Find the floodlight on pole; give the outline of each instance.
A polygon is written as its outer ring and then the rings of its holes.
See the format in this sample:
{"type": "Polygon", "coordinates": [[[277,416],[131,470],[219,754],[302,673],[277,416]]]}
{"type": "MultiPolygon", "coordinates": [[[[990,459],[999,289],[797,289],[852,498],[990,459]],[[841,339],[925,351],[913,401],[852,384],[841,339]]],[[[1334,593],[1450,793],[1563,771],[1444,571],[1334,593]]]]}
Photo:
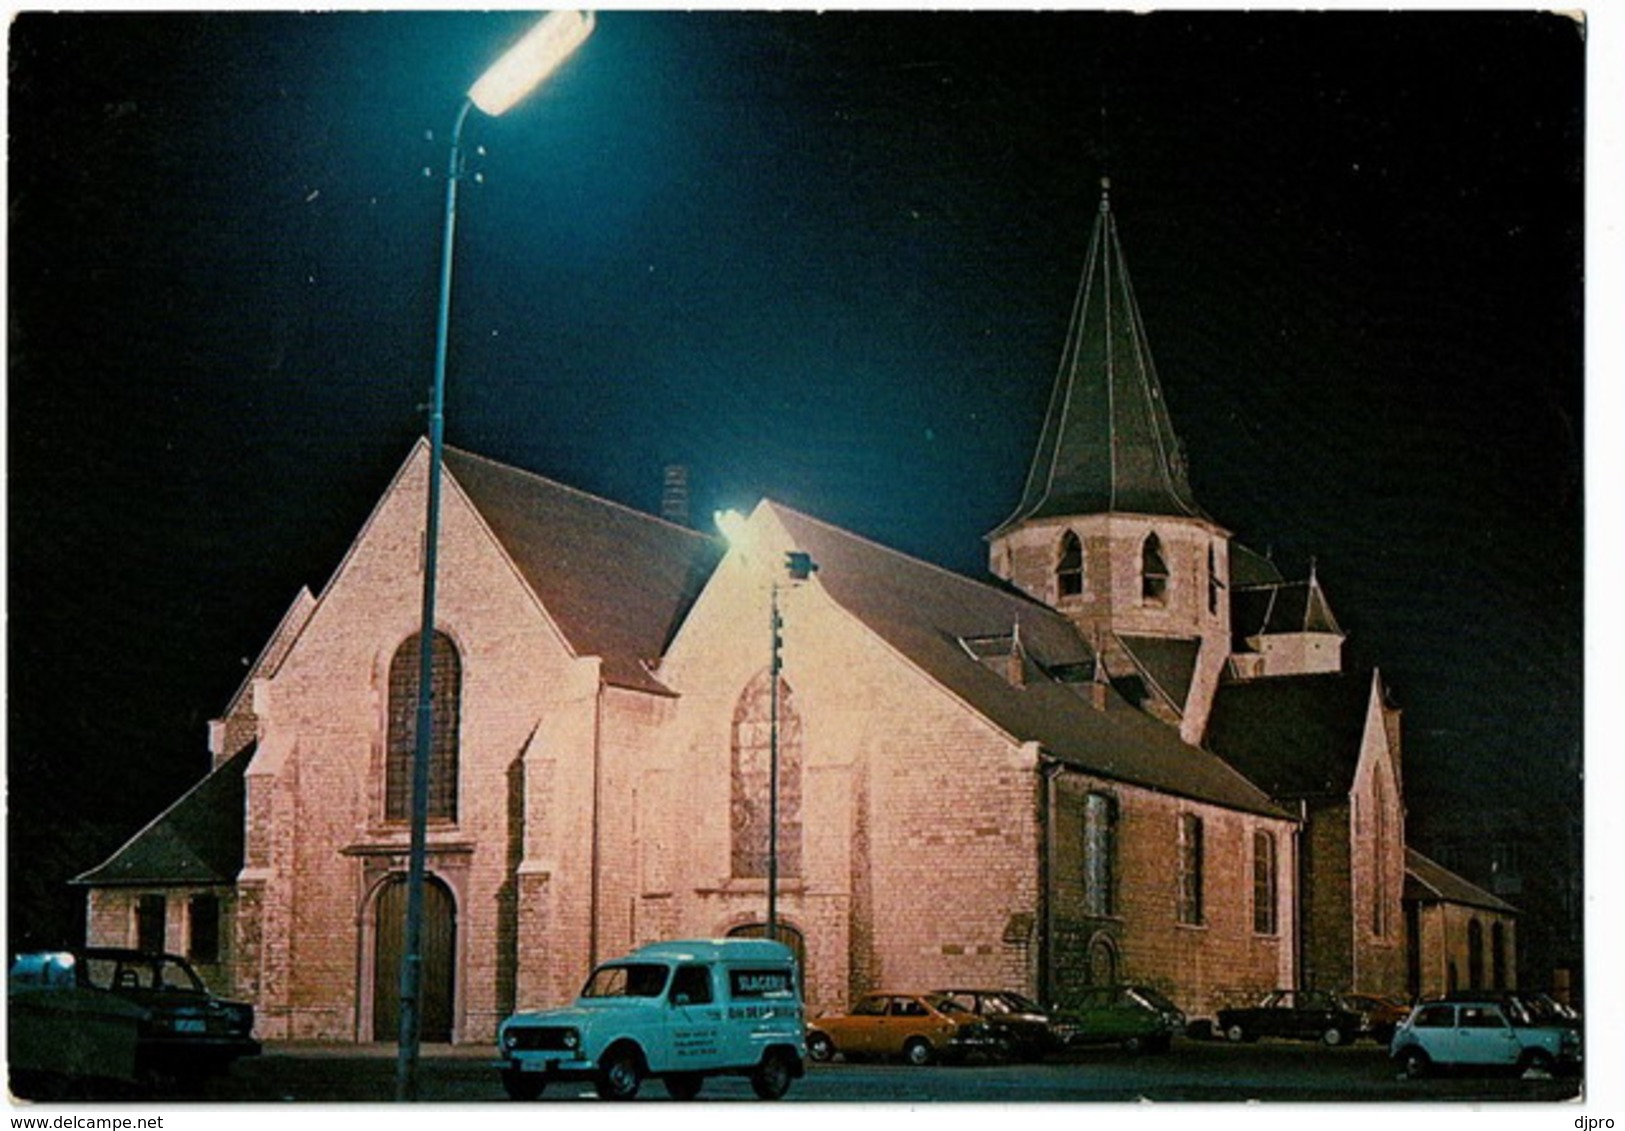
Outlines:
{"type": "MultiPolygon", "coordinates": [[[[784,552],[782,567],[771,575],[769,589],[770,658],[769,667],[769,770],[766,938],[779,942],[778,908],[779,838],[779,744],[780,682],[783,665],[782,656],[784,622],[780,602],[781,589],[807,581],[819,567],[806,551],[790,550],[784,552]]],[[[752,540],[752,532],[747,520],[735,510],[716,511],[713,520],[731,546],[744,552],[752,540]]]]}
{"type": "Polygon", "coordinates": [[[476,106],[491,117],[502,114],[531,92],[583,43],[595,25],[592,13],[556,12],[547,15],[476,82],[457,111],[451,136],[446,189],[433,381],[428,421],[430,448],[428,471],[415,737],[412,775],[407,893],[400,985],[399,1046],[396,1099],[416,1099],[421,1022],[423,897],[426,869],[430,774],[433,746],[433,665],[442,464],[444,447],[444,398],[458,185],[464,173],[462,134],[470,109],[476,106]]]}
{"type": "Polygon", "coordinates": [[[579,48],[595,27],[595,18],[591,12],[554,11],[541,20],[480,77],[468,93],[468,99],[487,115],[498,116],[522,100],[579,48]]]}

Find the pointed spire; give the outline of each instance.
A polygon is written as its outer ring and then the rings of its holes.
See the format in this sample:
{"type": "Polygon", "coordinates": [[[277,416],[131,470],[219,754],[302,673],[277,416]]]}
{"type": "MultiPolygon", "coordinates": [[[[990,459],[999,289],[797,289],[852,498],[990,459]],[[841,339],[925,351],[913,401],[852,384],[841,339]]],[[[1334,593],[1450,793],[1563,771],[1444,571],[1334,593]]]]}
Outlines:
{"type": "Polygon", "coordinates": [[[1316,559],[1311,557],[1310,572],[1307,584],[1304,631],[1344,635],[1332,611],[1318,580],[1318,572],[1316,559]]]}
{"type": "Polygon", "coordinates": [[[995,534],[1028,519],[1114,512],[1206,518],[1190,490],[1182,445],[1173,431],[1124,259],[1110,205],[1110,179],[1102,177],[1100,204],[1043,431],[1019,506],[995,534]]]}

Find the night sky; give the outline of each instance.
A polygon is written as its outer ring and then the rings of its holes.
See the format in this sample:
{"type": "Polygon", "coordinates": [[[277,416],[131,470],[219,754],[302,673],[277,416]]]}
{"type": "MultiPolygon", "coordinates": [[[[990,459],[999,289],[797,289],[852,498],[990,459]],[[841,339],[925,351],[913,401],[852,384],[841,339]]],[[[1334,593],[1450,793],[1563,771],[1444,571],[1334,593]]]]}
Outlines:
{"type": "MultiPolygon", "coordinates": [[[[1519,801],[1557,811],[1578,805],[1583,678],[1585,42],[1571,19],[1525,13],[606,13],[583,50],[539,95],[501,119],[470,119],[472,180],[462,193],[447,399],[447,441],[644,510],[658,511],[663,465],[689,467],[696,517],[769,496],[917,556],[981,575],[985,535],[1015,506],[1036,442],[1105,174],[1163,387],[1204,509],[1294,575],[1315,564],[1355,657],[1380,663],[1404,711],[1410,808],[1519,801]]],[[[207,770],[206,735],[300,585],[320,590],[423,426],[432,359],[446,137],[464,90],[531,19],[502,12],[15,15],[9,31],[8,736],[10,944],[17,947],[74,938],[79,904],[61,881],[97,863],[207,770]]]]}

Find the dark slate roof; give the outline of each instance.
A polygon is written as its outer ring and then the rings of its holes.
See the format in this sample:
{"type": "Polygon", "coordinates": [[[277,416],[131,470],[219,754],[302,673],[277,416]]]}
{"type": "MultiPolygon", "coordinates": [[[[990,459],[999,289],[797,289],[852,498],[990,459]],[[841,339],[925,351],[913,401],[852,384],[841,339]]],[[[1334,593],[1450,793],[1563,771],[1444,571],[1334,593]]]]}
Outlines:
{"type": "Polygon", "coordinates": [[[1352,786],[1363,737],[1373,675],[1369,669],[1338,673],[1286,676],[1221,683],[1208,722],[1206,743],[1214,752],[1275,798],[1294,800],[1345,796],[1352,786]]]}
{"type": "Polygon", "coordinates": [[[1231,606],[1232,633],[1238,643],[1252,636],[1286,633],[1325,633],[1343,635],[1316,578],[1312,577],[1306,580],[1236,588],[1232,593],[1231,606]]]}
{"type": "Polygon", "coordinates": [[[1267,556],[1254,551],[1232,538],[1229,542],[1229,583],[1233,590],[1253,586],[1280,583],[1285,579],[1272,560],[1267,556]]]}
{"type": "Polygon", "coordinates": [[[1160,690],[1174,708],[1183,712],[1193,680],[1200,647],[1200,639],[1161,638],[1118,634],[1118,638],[1145,677],[1160,690]]]}
{"type": "Polygon", "coordinates": [[[102,886],[146,884],[232,884],[242,869],[244,858],[244,774],[256,748],[252,743],[219,766],[116,851],[106,862],[74,879],[75,884],[102,886]]]}
{"type": "Polygon", "coordinates": [[[666,690],[649,672],[722,555],[723,541],[476,455],[447,447],[444,466],[488,524],[524,578],[577,654],[602,656],[604,679],[614,685],[654,691],[666,690]]]}
{"type": "Polygon", "coordinates": [[[829,596],[912,663],[1015,740],[1038,742],[1047,755],[1086,772],[1172,794],[1272,816],[1287,816],[1264,793],[1212,753],[1184,742],[1175,729],[1141,712],[1112,691],[1107,693],[1107,708],[1099,711],[1088,702],[1089,686],[1045,678],[1014,685],[961,640],[977,641],[1012,634],[1018,622],[1022,651],[1046,672],[1090,670],[1093,658],[1085,641],[1067,618],[1017,592],[973,580],[896,552],[776,504],[770,504],[794,541],[819,564],[817,579],[829,596]]]}
{"type": "Polygon", "coordinates": [[[1040,442],[1018,507],[990,538],[1024,521],[1039,518],[1115,512],[1205,518],[1189,486],[1182,447],[1173,430],[1126,267],[1107,194],[1104,190],[1040,442]]]}
{"type": "Polygon", "coordinates": [[[1412,848],[1406,847],[1406,876],[1403,898],[1410,902],[1448,902],[1514,914],[1515,907],[1446,868],[1412,848]]]}

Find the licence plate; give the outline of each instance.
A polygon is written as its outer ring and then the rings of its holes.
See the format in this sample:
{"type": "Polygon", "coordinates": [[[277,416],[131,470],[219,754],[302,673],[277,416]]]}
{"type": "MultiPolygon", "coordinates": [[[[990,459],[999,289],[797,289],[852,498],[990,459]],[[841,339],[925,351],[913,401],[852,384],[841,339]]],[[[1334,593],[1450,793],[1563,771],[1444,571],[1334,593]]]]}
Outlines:
{"type": "Polygon", "coordinates": [[[202,1033],[206,1031],[206,1022],[201,1019],[178,1019],[175,1024],[175,1031],[185,1033],[202,1033]]]}

